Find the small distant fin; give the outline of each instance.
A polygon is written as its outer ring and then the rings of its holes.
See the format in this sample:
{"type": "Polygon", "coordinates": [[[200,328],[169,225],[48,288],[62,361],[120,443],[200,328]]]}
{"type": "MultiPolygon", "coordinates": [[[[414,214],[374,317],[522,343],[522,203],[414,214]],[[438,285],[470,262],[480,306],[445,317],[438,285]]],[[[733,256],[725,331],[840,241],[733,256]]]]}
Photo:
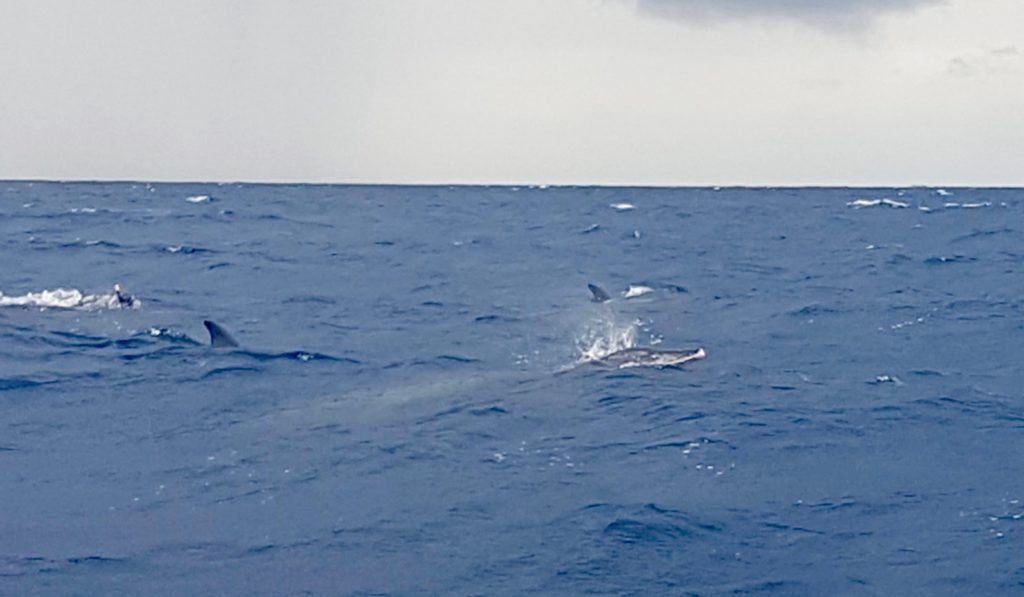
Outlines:
{"type": "Polygon", "coordinates": [[[119,283],[114,283],[114,294],[119,306],[124,307],[136,307],[136,300],[131,294],[126,294],[119,283]]]}
{"type": "Polygon", "coordinates": [[[593,284],[588,284],[588,287],[592,294],[591,300],[594,302],[602,303],[612,300],[609,294],[601,288],[593,284]]]}
{"type": "Polygon", "coordinates": [[[203,323],[210,335],[210,345],[213,347],[237,347],[238,343],[225,329],[215,322],[208,320],[204,320],[203,323]]]}

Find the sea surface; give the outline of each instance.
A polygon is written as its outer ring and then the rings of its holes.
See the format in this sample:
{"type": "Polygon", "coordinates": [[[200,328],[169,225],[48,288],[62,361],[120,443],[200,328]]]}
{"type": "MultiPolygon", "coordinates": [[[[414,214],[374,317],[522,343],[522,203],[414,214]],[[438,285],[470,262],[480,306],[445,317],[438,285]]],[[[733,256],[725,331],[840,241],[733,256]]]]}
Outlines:
{"type": "Polygon", "coordinates": [[[863,189],[310,186],[290,185],[0,182],[0,595],[1003,595],[1024,592],[1024,189],[863,189]],[[706,350],[707,358],[680,367],[612,369],[588,362],[628,346],[706,350]],[[239,348],[211,348],[202,320],[215,320],[239,340],[239,348]],[[592,303],[587,283],[604,287],[614,300],[592,303]]]}

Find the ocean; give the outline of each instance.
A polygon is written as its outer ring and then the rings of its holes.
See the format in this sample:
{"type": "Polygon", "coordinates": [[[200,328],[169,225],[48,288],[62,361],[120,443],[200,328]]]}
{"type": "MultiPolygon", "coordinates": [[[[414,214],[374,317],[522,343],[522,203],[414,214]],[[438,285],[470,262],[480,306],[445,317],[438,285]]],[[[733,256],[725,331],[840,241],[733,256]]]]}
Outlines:
{"type": "Polygon", "coordinates": [[[87,183],[0,182],[0,595],[1002,595],[1024,591],[1024,275],[1024,190],[947,188],[647,188],[87,183]],[[630,346],[706,350],[706,358],[675,367],[608,368],[592,361],[630,346]],[[202,323],[209,318],[231,332],[239,347],[211,348],[202,323]],[[605,289],[613,300],[592,302],[590,283],[605,289]]]}

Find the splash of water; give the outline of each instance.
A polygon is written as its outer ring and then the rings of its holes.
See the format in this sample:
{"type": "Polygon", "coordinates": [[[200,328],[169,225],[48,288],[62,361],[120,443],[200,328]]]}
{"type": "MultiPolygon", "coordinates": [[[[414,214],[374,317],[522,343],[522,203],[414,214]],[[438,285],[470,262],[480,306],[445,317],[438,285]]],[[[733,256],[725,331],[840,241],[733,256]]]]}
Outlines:
{"type": "Polygon", "coordinates": [[[605,319],[595,319],[576,339],[576,346],[579,353],[579,362],[599,360],[617,351],[636,346],[637,333],[642,324],[641,320],[635,320],[623,326],[614,321],[605,319]]]}
{"type": "MultiPolygon", "coordinates": [[[[58,288],[51,290],[44,290],[37,292],[30,292],[23,295],[5,295],[0,291],[0,306],[15,306],[47,308],[92,310],[105,309],[117,309],[126,308],[119,298],[116,292],[105,294],[86,294],[77,289],[58,288]]],[[[131,308],[138,308],[142,304],[136,300],[132,303],[131,308]]]]}

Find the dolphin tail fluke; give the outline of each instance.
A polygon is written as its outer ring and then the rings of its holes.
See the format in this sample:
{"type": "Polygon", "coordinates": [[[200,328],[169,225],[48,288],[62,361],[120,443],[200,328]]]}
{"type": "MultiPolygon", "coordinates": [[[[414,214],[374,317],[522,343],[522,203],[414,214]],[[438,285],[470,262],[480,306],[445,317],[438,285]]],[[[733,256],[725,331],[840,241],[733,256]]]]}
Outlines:
{"type": "Polygon", "coordinates": [[[237,347],[238,343],[225,329],[215,322],[208,320],[204,320],[203,323],[209,333],[210,339],[210,345],[215,348],[220,347],[237,347]]]}
{"type": "Polygon", "coordinates": [[[593,284],[587,284],[588,287],[592,294],[591,300],[594,302],[602,303],[612,300],[609,294],[598,286],[593,284]]]}

